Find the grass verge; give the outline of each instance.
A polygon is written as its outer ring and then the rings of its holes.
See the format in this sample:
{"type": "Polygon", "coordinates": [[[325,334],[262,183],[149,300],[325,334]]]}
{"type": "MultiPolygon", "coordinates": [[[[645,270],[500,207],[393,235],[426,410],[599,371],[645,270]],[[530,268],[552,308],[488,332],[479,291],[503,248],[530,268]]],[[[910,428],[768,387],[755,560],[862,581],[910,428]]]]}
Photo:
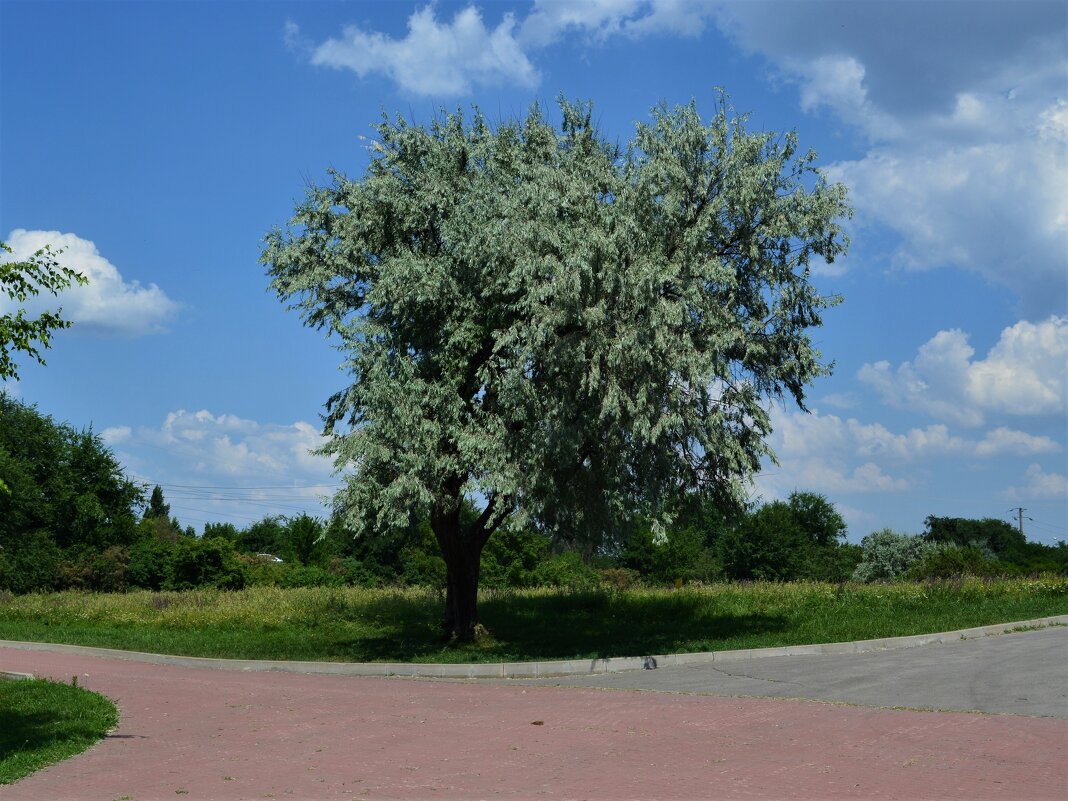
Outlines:
{"type": "Polygon", "coordinates": [[[0,598],[0,639],[56,642],[183,655],[239,658],[342,661],[484,662],[590,658],[735,649],[855,640],[936,632],[1068,613],[1068,578],[978,580],[882,585],[798,583],[725,584],[670,590],[571,592],[547,589],[484,593],[480,601],[481,617],[493,636],[470,645],[444,643],[440,637],[441,601],[437,593],[421,590],[370,590],[354,588],[283,589],[263,586],[238,592],[203,590],[174,593],[83,594],[61,593],[0,598]]]}
{"type": "Polygon", "coordinates": [[[101,695],[71,686],[37,679],[10,681],[0,680],[0,785],[12,783],[36,771],[82,752],[101,739],[117,724],[118,714],[115,705],[101,695]]]}

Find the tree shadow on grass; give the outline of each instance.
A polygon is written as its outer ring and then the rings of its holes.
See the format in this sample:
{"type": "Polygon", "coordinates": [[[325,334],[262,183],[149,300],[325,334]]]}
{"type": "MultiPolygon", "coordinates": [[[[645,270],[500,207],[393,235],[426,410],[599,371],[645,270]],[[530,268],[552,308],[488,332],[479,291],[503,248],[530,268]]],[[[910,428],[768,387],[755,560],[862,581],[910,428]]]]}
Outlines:
{"type": "Polygon", "coordinates": [[[646,655],[723,648],[728,641],[735,647],[747,647],[750,641],[785,630],[789,624],[784,616],[763,614],[724,614],[699,596],[685,593],[657,595],[619,594],[608,592],[579,592],[540,596],[503,594],[480,601],[480,616],[493,638],[474,644],[449,644],[442,639],[440,622],[443,611],[441,605],[428,599],[395,596],[371,602],[363,612],[375,622],[375,633],[365,637],[335,639],[335,658],[374,661],[518,661],[646,655]]]}

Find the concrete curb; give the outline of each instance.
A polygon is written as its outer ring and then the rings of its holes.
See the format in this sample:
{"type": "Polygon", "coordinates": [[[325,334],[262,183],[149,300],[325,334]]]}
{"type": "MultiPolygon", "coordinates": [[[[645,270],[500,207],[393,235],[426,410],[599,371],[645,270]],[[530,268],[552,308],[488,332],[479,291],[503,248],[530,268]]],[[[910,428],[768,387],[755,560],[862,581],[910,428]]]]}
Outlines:
{"type": "Polygon", "coordinates": [[[0,681],[7,680],[31,680],[35,678],[33,674],[13,671],[0,670],[0,681]]]}
{"type": "Polygon", "coordinates": [[[850,654],[917,647],[925,645],[947,643],[1008,633],[1018,629],[1042,628],[1068,624],[1068,614],[1031,620],[1006,623],[938,633],[857,641],[697,653],[531,662],[463,664],[407,663],[359,663],[247,660],[166,655],[73,645],[0,640],[0,648],[98,656],[155,664],[253,672],[270,671],[297,673],[382,677],[472,679],[534,678],[600,674],[686,665],[735,662],[772,657],[830,654],[850,654]]]}

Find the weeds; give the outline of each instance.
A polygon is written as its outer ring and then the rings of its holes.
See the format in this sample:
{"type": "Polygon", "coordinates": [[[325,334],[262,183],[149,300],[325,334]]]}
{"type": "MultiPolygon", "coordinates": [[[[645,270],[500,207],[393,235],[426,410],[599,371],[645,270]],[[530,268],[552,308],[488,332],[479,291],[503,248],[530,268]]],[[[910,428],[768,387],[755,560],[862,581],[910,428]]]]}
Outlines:
{"type": "Polygon", "coordinates": [[[448,644],[441,635],[442,602],[437,591],[418,588],[373,589],[336,587],[284,588],[261,586],[238,591],[207,589],[162,593],[145,591],[116,594],[57,593],[17,596],[0,605],[0,638],[60,642],[201,656],[342,661],[439,661],[450,662],[585,658],[816,643],[927,633],[1068,613],[1068,578],[1054,576],[1034,579],[975,579],[877,584],[800,582],[690,585],[678,590],[612,588],[583,591],[553,589],[487,590],[480,595],[481,620],[492,635],[472,644],[448,644]]]}

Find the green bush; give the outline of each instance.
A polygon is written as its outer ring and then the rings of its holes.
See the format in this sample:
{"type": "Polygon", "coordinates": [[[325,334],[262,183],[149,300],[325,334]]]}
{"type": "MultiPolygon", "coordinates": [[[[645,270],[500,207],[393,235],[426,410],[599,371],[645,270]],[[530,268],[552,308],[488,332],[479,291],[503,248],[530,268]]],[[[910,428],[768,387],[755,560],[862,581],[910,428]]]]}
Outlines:
{"type": "Polygon", "coordinates": [[[538,565],[534,572],[534,579],[537,586],[564,588],[574,591],[586,591],[601,588],[601,577],[598,571],[586,564],[578,553],[568,551],[552,556],[538,565]]]}
{"type": "Polygon", "coordinates": [[[291,568],[282,574],[280,585],[284,588],[309,587],[332,587],[343,586],[345,582],[343,576],[328,571],[320,567],[309,565],[302,565],[291,568]]]}
{"type": "Polygon", "coordinates": [[[920,563],[929,556],[941,550],[943,546],[925,540],[920,537],[895,532],[890,529],[884,529],[865,536],[862,541],[862,559],[854,571],[853,580],[867,582],[879,580],[892,580],[903,576],[914,566],[920,563]]]}
{"type": "Polygon", "coordinates": [[[68,589],[107,592],[122,592],[129,588],[130,582],[129,576],[130,550],[123,546],[112,546],[102,551],[86,547],[70,549],[64,553],[64,557],[58,567],[57,585],[62,589],[68,589]]]}
{"type": "Polygon", "coordinates": [[[0,578],[0,589],[5,589],[17,594],[53,591],[59,584],[59,570],[63,555],[51,534],[46,531],[38,530],[26,533],[19,542],[18,547],[4,550],[6,568],[0,578]]]}
{"type": "Polygon", "coordinates": [[[165,589],[182,590],[208,586],[224,589],[239,589],[245,586],[245,572],[231,544],[225,540],[214,538],[208,540],[196,539],[182,539],[176,543],[169,561],[165,589]]]}
{"type": "Polygon", "coordinates": [[[480,576],[480,586],[490,589],[521,588],[535,586],[534,570],[549,556],[549,538],[535,531],[506,528],[502,528],[489,539],[481,555],[480,576]]]}
{"type": "Polygon", "coordinates": [[[170,561],[175,547],[174,543],[160,540],[146,540],[136,544],[130,548],[130,556],[127,571],[128,581],[131,586],[158,591],[162,589],[167,581],[170,561]]]}
{"type": "Polygon", "coordinates": [[[947,546],[930,553],[908,570],[908,577],[916,580],[953,578],[965,576],[1000,576],[1017,574],[1019,570],[1013,565],[999,562],[996,558],[992,558],[982,549],[972,546],[947,546]]]}

